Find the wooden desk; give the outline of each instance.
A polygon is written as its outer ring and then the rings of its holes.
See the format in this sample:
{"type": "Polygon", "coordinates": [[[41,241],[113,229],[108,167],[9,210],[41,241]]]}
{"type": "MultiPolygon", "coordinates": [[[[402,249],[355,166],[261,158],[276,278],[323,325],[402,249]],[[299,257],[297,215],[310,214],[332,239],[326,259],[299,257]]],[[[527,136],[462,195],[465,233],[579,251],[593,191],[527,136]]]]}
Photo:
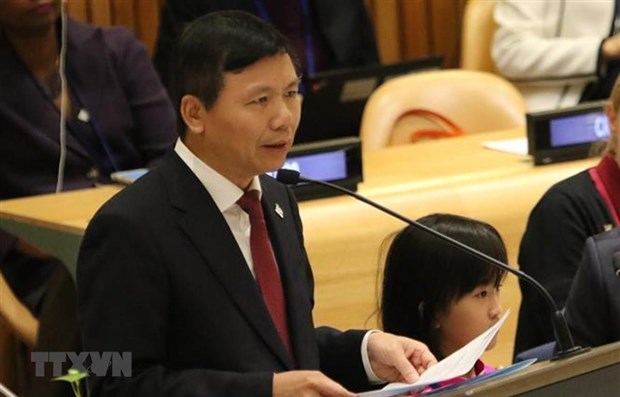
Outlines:
{"type": "MultiPolygon", "coordinates": [[[[483,141],[523,136],[523,131],[504,131],[389,148],[364,154],[364,182],[358,190],[362,194],[413,219],[435,212],[449,212],[483,220],[495,226],[502,234],[508,248],[510,263],[514,265],[519,243],[530,211],[542,194],[554,183],[595,164],[597,160],[593,159],[536,167],[525,157],[482,148],[483,141]]],[[[376,307],[376,284],[380,245],[385,236],[405,226],[397,220],[349,197],[334,197],[302,202],[300,207],[304,225],[305,244],[312,263],[316,281],[315,323],[345,328],[377,327],[373,314],[376,307]]],[[[0,202],[0,227],[4,227],[59,256],[73,269],[81,235],[95,210],[117,191],[117,186],[42,196],[0,202]],[[63,241],[54,241],[59,235],[63,241]]],[[[497,347],[484,357],[492,365],[507,365],[511,359],[520,296],[516,279],[509,275],[504,286],[502,300],[504,308],[511,307],[513,312],[500,333],[497,347]]]]}
{"type": "Polygon", "coordinates": [[[107,186],[98,188],[73,191],[56,194],[49,194],[9,200],[0,201],[0,227],[28,241],[39,248],[61,259],[74,275],[79,246],[85,229],[89,221],[100,206],[121,189],[117,186],[107,186]]]}
{"type": "Polygon", "coordinates": [[[598,347],[580,355],[557,361],[544,361],[533,365],[519,372],[487,381],[470,387],[462,387],[450,392],[439,393],[438,396],[452,397],[461,396],[483,396],[488,397],[521,396],[525,397],[570,396],[607,397],[620,394],[620,341],[607,345],[598,347]]]}

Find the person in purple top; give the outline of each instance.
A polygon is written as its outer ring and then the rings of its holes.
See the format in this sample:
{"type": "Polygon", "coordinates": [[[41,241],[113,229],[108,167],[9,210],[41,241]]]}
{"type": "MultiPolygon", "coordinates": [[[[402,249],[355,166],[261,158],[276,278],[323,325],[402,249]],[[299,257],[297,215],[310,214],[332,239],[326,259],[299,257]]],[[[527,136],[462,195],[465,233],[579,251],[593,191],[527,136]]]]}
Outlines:
{"type": "MultiPolygon", "coordinates": [[[[84,188],[110,182],[110,174],[116,171],[153,166],[172,146],[176,138],[175,112],[144,47],[127,28],[119,27],[100,28],[66,18],[66,56],[65,61],[66,91],[62,90],[60,69],[62,40],[61,0],[1,0],[0,8],[0,200],[53,192],[57,190],[61,145],[60,130],[61,108],[66,116],[66,153],[61,190],[84,188]]],[[[0,279],[38,320],[54,278],[64,271],[62,285],[69,286],[73,283],[60,262],[12,235],[0,230],[0,279]]],[[[37,331],[46,327],[35,322],[35,329],[19,333],[31,347],[37,343],[37,331]]]]}

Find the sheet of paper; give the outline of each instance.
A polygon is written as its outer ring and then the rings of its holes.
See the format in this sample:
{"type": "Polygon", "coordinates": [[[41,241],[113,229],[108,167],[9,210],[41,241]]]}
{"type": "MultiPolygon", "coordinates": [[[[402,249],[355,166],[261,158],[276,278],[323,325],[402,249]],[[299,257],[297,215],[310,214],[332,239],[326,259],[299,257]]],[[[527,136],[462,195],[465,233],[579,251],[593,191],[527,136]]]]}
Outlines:
{"type": "Polygon", "coordinates": [[[516,154],[524,155],[528,155],[528,143],[527,138],[523,137],[521,138],[515,138],[499,140],[489,141],[483,142],[483,147],[486,148],[498,151],[516,154]]]}
{"type": "Polygon", "coordinates": [[[420,389],[428,385],[463,375],[470,371],[476,362],[484,352],[489,344],[493,339],[509,314],[510,308],[496,324],[464,346],[424,372],[417,382],[413,384],[399,383],[390,383],[382,389],[358,394],[358,397],[390,397],[420,389]]]}

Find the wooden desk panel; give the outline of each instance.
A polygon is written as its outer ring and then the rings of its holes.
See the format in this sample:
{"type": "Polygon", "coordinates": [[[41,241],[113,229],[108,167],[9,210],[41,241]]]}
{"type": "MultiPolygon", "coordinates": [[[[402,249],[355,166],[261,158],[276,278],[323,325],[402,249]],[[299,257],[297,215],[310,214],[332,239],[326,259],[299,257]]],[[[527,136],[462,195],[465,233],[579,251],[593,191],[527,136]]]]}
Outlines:
{"type": "Polygon", "coordinates": [[[496,397],[511,396],[536,397],[559,396],[584,396],[593,397],[618,395],[620,391],[620,380],[617,376],[620,372],[620,341],[606,345],[596,347],[582,354],[556,361],[546,361],[538,362],[520,371],[484,381],[475,385],[468,386],[464,385],[452,391],[446,391],[437,395],[456,397],[475,396],[496,397]]]}
{"type": "MultiPolygon", "coordinates": [[[[360,193],[413,219],[435,212],[448,212],[476,218],[490,223],[500,231],[507,245],[511,265],[515,266],[519,243],[531,208],[551,185],[596,163],[594,159],[537,167],[522,156],[482,149],[482,141],[522,136],[523,131],[505,131],[383,149],[364,154],[365,182],[358,188],[360,193]]],[[[404,226],[401,222],[349,197],[335,197],[300,203],[306,245],[316,278],[315,323],[345,328],[375,327],[376,285],[379,260],[378,253],[381,243],[386,236],[404,226]]],[[[34,197],[0,202],[0,226],[7,227],[24,224],[77,238],[70,241],[76,251],[81,234],[97,208],[118,191],[118,186],[34,197]]],[[[500,333],[497,346],[484,357],[492,365],[508,364],[511,359],[520,296],[516,279],[509,275],[502,291],[502,305],[514,311],[500,333]]],[[[32,242],[45,249],[57,249],[63,246],[45,236],[32,242]]],[[[75,256],[64,253],[71,268],[75,256]]],[[[28,238],[29,230],[23,231],[23,237],[28,238]]]]}
{"type": "Polygon", "coordinates": [[[0,201],[0,219],[25,223],[62,232],[82,235],[90,219],[101,205],[119,191],[121,187],[112,185],[103,187],[65,192],[58,194],[48,194],[0,201]]]}

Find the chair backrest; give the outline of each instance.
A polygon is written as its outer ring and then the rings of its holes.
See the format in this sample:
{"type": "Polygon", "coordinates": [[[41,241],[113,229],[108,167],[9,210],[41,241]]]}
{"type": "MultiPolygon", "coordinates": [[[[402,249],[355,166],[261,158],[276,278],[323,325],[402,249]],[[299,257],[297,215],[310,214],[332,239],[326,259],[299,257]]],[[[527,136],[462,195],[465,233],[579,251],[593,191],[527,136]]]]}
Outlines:
{"type": "Polygon", "coordinates": [[[468,0],[465,6],[463,18],[461,37],[461,52],[460,67],[469,70],[476,70],[492,72],[496,72],[496,68],[491,56],[491,48],[493,37],[496,27],[493,16],[495,5],[495,0],[468,0]]]}
{"type": "Polygon", "coordinates": [[[361,125],[360,135],[364,149],[375,149],[390,145],[411,143],[411,133],[424,129],[436,130],[442,125],[441,118],[448,119],[466,134],[525,127],[525,102],[521,94],[508,80],[491,73],[456,69],[424,72],[393,78],[379,87],[370,97],[364,109],[361,125]],[[436,113],[439,117],[400,116],[415,109],[436,113]]]}

